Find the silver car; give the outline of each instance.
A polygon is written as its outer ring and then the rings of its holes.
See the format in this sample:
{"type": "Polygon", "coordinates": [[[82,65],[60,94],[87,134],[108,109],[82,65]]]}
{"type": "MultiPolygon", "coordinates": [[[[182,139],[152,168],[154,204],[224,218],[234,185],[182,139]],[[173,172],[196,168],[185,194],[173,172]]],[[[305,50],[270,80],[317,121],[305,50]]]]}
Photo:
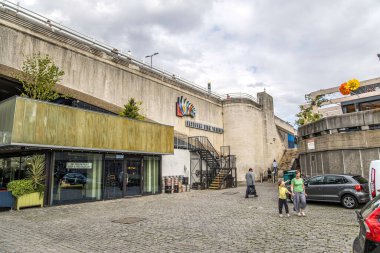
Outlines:
{"type": "MultiPolygon", "coordinates": [[[[360,175],[332,174],[326,174],[324,175],[320,175],[309,178],[304,181],[305,186],[305,190],[307,194],[306,201],[314,201],[333,202],[342,203],[343,206],[350,209],[356,208],[359,203],[364,203],[368,202],[370,198],[369,194],[369,190],[368,181],[360,175]]],[[[291,196],[287,196],[291,199],[292,201],[291,196]]],[[[288,187],[290,190],[290,185],[288,187]]]]}

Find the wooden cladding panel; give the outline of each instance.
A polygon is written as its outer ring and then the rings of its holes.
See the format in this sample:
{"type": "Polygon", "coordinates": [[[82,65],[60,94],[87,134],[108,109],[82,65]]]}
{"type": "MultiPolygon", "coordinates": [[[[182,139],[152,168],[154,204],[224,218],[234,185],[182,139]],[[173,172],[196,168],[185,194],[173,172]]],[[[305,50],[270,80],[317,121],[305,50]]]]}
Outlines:
{"type": "Polygon", "coordinates": [[[69,147],[109,150],[119,150],[152,153],[174,153],[174,131],[173,127],[141,121],[132,120],[120,117],[74,108],[23,98],[17,98],[15,110],[15,119],[12,143],[17,143],[69,147]]]}

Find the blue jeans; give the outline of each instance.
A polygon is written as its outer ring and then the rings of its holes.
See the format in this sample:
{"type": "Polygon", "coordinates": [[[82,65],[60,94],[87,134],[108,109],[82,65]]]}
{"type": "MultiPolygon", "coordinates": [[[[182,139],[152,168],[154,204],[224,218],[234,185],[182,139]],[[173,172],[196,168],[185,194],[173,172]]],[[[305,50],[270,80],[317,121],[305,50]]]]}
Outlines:
{"type": "Polygon", "coordinates": [[[298,214],[300,211],[300,209],[305,209],[306,207],[306,198],[304,192],[294,192],[294,201],[293,199],[294,207],[294,212],[295,210],[298,214]]]}

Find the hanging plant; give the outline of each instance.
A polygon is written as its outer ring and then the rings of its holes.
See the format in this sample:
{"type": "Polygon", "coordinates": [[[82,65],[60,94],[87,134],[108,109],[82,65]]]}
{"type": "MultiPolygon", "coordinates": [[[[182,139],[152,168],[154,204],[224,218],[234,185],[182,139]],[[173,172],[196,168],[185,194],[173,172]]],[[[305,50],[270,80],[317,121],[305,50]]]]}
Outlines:
{"type": "Polygon", "coordinates": [[[349,95],[351,91],[347,83],[344,83],[340,85],[339,90],[342,95],[349,95]]]}

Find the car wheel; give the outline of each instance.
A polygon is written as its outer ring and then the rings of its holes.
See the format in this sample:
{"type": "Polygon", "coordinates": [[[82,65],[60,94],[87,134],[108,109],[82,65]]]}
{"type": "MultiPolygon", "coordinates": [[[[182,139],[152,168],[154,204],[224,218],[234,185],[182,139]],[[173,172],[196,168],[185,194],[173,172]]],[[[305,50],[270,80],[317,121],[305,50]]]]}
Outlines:
{"type": "Polygon", "coordinates": [[[342,197],[342,204],[345,208],[352,209],[357,207],[358,203],[357,199],[352,195],[348,194],[347,194],[342,197]]]}

